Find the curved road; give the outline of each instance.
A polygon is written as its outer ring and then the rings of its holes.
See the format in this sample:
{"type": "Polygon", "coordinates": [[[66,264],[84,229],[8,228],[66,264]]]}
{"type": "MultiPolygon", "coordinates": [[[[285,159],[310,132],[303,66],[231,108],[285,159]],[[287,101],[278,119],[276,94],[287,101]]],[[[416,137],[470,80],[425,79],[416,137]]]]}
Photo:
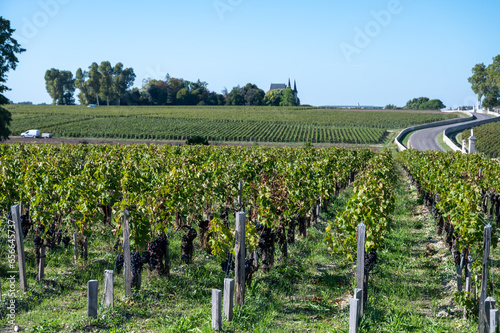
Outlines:
{"type": "MultiPolygon", "coordinates": [[[[433,150],[446,151],[438,144],[437,139],[438,137],[446,128],[455,126],[458,124],[450,124],[452,125],[447,125],[429,128],[417,131],[411,135],[409,140],[412,148],[422,151],[427,150],[433,150]]],[[[491,116],[485,114],[479,113],[473,113],[478,119],[468,123],[473,123],[477,121],[491,118],[491,116]]]]}

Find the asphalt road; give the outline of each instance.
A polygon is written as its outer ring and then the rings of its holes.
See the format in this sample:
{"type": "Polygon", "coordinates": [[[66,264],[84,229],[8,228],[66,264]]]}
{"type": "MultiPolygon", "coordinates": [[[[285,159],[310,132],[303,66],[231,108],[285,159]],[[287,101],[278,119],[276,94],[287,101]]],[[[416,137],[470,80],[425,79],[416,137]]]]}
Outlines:
{"type": "MultiPolygon", "coordinates": [[[[433,150],[446,151],[438,144],[437,140],[438,136],[448,127],[456,126],[458,124],[450,124],[452,125],[447,125],[430,128],[420,130],[412,134],[409,139],[411,147],[412,148],[422,151],[429,150],[433,150]]],[[[473,113],[477,118],[477,120],[470,122],[473,123],[477,121],[491,118],[491,116],[485,114],[477,113],[473,113]]]]}

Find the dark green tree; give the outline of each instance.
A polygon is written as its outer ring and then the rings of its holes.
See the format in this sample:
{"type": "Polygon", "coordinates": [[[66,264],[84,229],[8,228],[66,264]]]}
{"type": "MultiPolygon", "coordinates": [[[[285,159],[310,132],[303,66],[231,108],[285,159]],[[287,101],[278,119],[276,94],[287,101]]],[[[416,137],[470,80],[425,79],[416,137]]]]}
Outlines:
{"type": "Polygon", "coordinates": [[[61,71],[53,68],[46,71],[45,76],[46,85],[46,89],[49,94],[53,100],[53,105],[74,105],[74,99],[73,95],[75,90],[75,81],[71,72],[69,71],[61,71]]]}
{"type": "Polygon", "coordinates": [[[245,105],[255,105],[255,106],[264,104],[264,98],[265,94],[264,91],[254,84],[249,83],[242,88],[241,89],[240,93],[245,101],[245,105]]]}
{"type": "Polygon", "coordinates": [[[446,107],[442,102],[441,100],[437,99],[434,99],[430,100],[421,104],[420,105],[418,109],[421,110],[438,110],[442,109],[446,107]]]}
{"type": "Polygon", "coordinates": [[[115,65],[116,66],[113,68],[112,85],[113,96],[118,100],[117,103],[120,106],[122,97],[124,96],[126,92],[133,84],[136,76],[132,68],[124,68],[123,64],[120,62],[115,65]]]}
{"type": "Polygon", "coordinates": [[[101,83],[101,74],[99,71],[99,65],[95,62],[89,66],[89,71],[87,72],[88,80],[86,81],[86,85],[89,91],[89,93],[95,101],[95,104],[99,105],[99,95],[101,83]]]}
{"type": "Polygon", "coordinates": [[[113,88],[113,69],[109,61],[103,61],[98,68],[100,75],[100,86],[99,95],[102,99],[106,99],[108,107],[109,105],[110,98],[112,98],[114,93],[113,88]]]}
{"type": "Polygon", "coordinates": [[[226,100],[226,105],[245,105],[245,100],[241,92],[242,88],[238,85],[239,86],[234,87],[228,95],[227,99],[226,100]]]}
{"type": "Polygon", "coordinates": [[[468,80],[474,93],[478,96],[478,101],[480,101],[484,98],[482,103],[483,107],[490,108],[500,104],[500,97],[499,93],[500,87],[500,55],[496,55],[493,59],[493,63],[487,66],[483,63],[477,64],[471,69],[473,74],[468,80]]]}
{"type": "Polygon", "coordinates": [[[286,87],[288,88],[282,90],[282,94],[280,103],[278,104],[281,106],[296,106],[297,104],[293,90],[289,87],[286,87]]]}
{"type": "Polygon", "coordinates": [[[181,105],[192,105],[193,103],[194,97],[191,93],[190,89],[188,87],[180,89],[177,93],[176,98],[177,103],[181,105]]]}
{"type": "Polygon", "coordinates": [[[15,70],[18,60],[16,53],[19,54],[25,51],[20,45],[11,35],[16,31],[10,27],[10,21],[0,17],[0,141],[7,140],[11,132],[8,127],[12,119],[11,113],[7,110],[1,107],[1,105],[8,104],[9,100],[3,94],[10,89],[5,85],[7,78],[7,73],[10,69],[15,70]]]}
{"type": "Polygon", "coordinates": [[[177,100],[176,100],[178,92],[182,89],[187,87],[187,82],[181,78],[174,78],[167,75],[167,81],[166,79],[167,87],[167,104],[174,104],[172,105],[178,104],[177,100]]]}
{"type": "Polygon", "coordinates": [[[497,85],[494,85],[487,90],[482,103],[483,107],[488,108],[492,108],[496,106],[500,105],[500,93],[499,89],[497,85]]]}
{"type": "Polygon", "coordinates": [[[488,66],[486,70],[487,72],[487,83],[488,81],[490,87],[492,86],[496,86],[500,88],[500,55],[497,55],[497,56],[493,58],[493,63],[488,66]]]}
{"type": "Polygon", "coordinates": [[[404,108],[404,109],[411,110],[419,110],[420,106],[421,105],[429,101],[429,98],[425,97],[418,97],[420,98],[415,98],[411,100],[408,101],[404,108]]]}
{"type": "Polygon", "coordinates": [[[75,74],[75,88],[79,89],[80,91],[78,95],[79,101],[81,105],[85,105],[89,104],[90,96],[90,90],[88,86],[88,80],[87,82],[88,75],[86,71],[82,71],[82,69],[78,68],[75,74]]]}
{"type": "Polygon", "coordinates": [[[489,65],[486,69],[486,91],[484,95],[484,99],[482,105],[487,108],[491,108],[500,105],[500,55],[493,58],[493,63],[489,65]]]}
{"type": "Polygon", "coordinates": [[[482,97],[486,95],[487,89],[487,83],[486,76],[487,72],[484,63],[480,63],[475,65],[472,70],[473,74],[468,80],[474,93],[478,96],[478,100],[481,101],[482,97]]]}

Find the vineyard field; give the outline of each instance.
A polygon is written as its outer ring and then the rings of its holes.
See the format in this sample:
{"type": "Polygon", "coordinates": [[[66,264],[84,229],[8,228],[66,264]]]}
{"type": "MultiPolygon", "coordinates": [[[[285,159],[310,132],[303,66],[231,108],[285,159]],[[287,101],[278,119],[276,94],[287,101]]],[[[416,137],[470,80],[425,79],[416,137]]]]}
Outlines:
{"type": "Polygon", "coordinates": [[[201,136],[213,141],[274,142],[291,142],[377,144],[383,142],[390,129],[397,129],[419,124],[454,118],[458,115],[432,112],[400,112],[337,110],[299,107],[289,108],[263,107],[145,107],[130,107],[126,106],[89,108],[78,106],[45,106],[13,105],[8,107],[13,115],[11,130],[15,136],[28,129],[35,128],[45,132],[52,132],[55,137],[75,137],[98,138],[167,140],[184,140],[188,137],[201,136]]]}
{"type": "MultiPolygon", "coordinates": [[[[476,148],[477,152],[481,153],[489,157],[494,158],[498,158],[500,155],[500,122],[494,122],[488,124],[482,125],[474,128],[474,135],[476,138],[476,148]]],[[[462,138],[469,138],[471,134],[471,130],[465,130],[462,134],[462,138]]]]}
{"type": "MultiPolygon", "coordinates": [[[[16,298],[17,320],[28,332],[44,327],[45,331],[77,332],[82,331],[153,332],[210,331],[210,300],[212,288],[222,288],[224,278],[233,276],[231,265],[234,254],[236,212],[243,210],[246,214],[245,243],[247,254],[245,265],[247,287],[244,306],[236,309],[233,322],[223,321],[227,332],[286,332],[293,330],[317,332],[346,332],[355,270],[356,226],[362,222],[366,225],[365,285],[368,292],[366,311],[360,325],[360,332],[431,331],[464,333],[478,331],[474,317],[462,320],[462,306],[446,284],[456,278],[456,261],[470,253],[476,262],[480,261],[482,230],[486,221],[492,223],[494,235],[499,219],[500,197],[496,193],[500,171],[498,163],[479,156],[408,150],[395,156],[388,150],[376,154],[370,149],[320,148],[309,147],[293,148],[144,145],[34,145],[18,143],[0,146],[0,280],[4,292],[7,284],[9,208],[16,203],[22,203],[21,219],[25,242],[29,290],[16,298]],[[86,318],[86,281],[96,279],[101,293],[103,273],[110,268],[115,271],[115,307],[110,309],[100,305],[97,319],[86,318]],[[133,294],[124,293],[122,236],[124,216],[128,216],[132,259],[133,294]],[[36,281],[41,246],[45,247],[45,277],[36,281]],[[444,222],[442,239],[434,234],[440,220],[444,222]],[[61,309],[58,318],[49,317],[55,309],[61,309]],[[421,207],[421,198],[435,218],[421,207]],[[441,316],[443,310],[460,315],[441,316]],[[74,260],[74,244],[79,257],[74,260]]],[[[9,300],[0,301],[0,328],[7,327],[6,311],[9,300]]],[[[492,261],[492,288],[498,287],[498,265],[492,261]]],[[[471,274],[480,276],[480,265],[473,263],[471,274]]],[[[499,255],[495,238],[492,255],[499,255]]]]}

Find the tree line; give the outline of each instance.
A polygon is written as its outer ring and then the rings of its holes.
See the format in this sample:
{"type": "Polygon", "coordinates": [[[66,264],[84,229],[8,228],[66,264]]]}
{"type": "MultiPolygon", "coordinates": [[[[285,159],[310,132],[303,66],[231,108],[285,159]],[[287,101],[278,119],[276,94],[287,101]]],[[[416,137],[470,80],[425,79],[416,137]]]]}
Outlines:
{"type": "Polygon", "coordinates": [[[136,77],[133,68],[124,68],[123,64],[119,62],[113,67],[109,61],[104,61],[99,65],[95,62],[90,65],[87,70],[77,69],[74,79],[71,72],[66,70],[50,69],[46,71],[45,76],[46,88],[55,105],[75,105],[74,92],[79,88],[78,99],[81,105],[106,103],[106,105],[242,105],[257,106],[261,105],[284,106],[294,106],[301,103],[295,100],[294,93],[290,87],[279,90],[272,90],[266,93],[255,84],[249,83],[242,87],[238,86],[232,88],[230,92],[225,88],[220,94],[209,90],[207,82],[199,80],[193,82],[179,78],[171,77],[168,73],[164,80],[160,80],[148,78],[144,80],[141,88],[132,87],[136,77]]]}
{"type": "Polygon", "coordinates": [[[440,110],[446,107],[440,99],[430,99],[427,97],[420,97],[418,98],[414,98],[408,101],[404,107],[399,107],[395,105],[391,104],[386,105],[384,109],[391,110],[440,110]]]}
{"type": "Polygon", "coordinates": [[[485,108],[491,108],[500,105],[500,55],[493,58],[493,62],[487,66],[483,63],[476,64],[472,69],[473,74],[468,80],[474,93],[478,96],[479,103],[485,108]]]}

